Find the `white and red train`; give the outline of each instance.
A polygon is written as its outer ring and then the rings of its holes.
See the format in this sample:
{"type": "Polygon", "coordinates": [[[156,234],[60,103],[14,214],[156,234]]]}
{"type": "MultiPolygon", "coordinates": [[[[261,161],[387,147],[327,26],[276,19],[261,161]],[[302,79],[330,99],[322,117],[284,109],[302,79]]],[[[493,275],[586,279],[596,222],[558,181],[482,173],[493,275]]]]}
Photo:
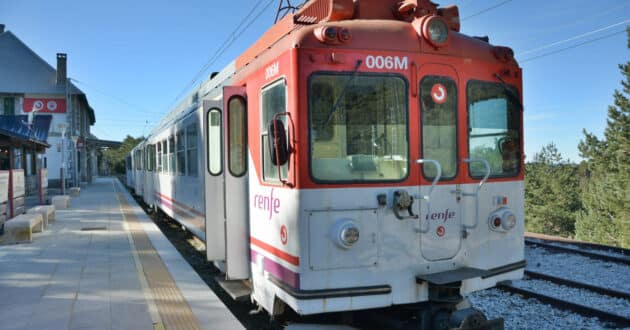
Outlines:
{"type": "Polygon", "coordinates": [[[224,272],[227,280],[250,282],[252,299],[272,315],[281,313],[287,305],[300,315],[359,310],[426,302],[449,314],[467,293],[495,286],[498,281],[522,278],[524,267],[524,222],[523,119],[521,71],[510,48],[491,45],[487,39],[461,35],[457,7],[441,7],[424,0],[312,0],[274,25],[258,41],[222,71],[208,79],[184,101],[129,156],[128,183],[148,205],[161,209],[207,243],[207,257],[224,272]]]}

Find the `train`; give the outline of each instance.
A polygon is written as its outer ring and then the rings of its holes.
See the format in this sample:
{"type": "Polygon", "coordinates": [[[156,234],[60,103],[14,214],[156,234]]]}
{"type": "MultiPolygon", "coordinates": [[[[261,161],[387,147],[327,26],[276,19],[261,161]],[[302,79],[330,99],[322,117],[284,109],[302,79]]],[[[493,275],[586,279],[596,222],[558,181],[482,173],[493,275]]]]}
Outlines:
{"type": "Polygon", "coordinates": [[[206,243],[206,257],[222,272],[224,287],[235,287],[273,317],[291,311],[300,316],[402,307],[422,316],[425,328],[458,328],[463,324],[498,325],[465,302],[468,294],[493,287],[501,281],[521,279],[524,271],[524,182],[522,72],[510,47],[492,45],[487,38],[461,34],[458,7],[441,7],[427,0],[311,0],[276,23],[241,55],[193,89],[127,157],[127,184],[149,206],[164,212],[206,243]]]}

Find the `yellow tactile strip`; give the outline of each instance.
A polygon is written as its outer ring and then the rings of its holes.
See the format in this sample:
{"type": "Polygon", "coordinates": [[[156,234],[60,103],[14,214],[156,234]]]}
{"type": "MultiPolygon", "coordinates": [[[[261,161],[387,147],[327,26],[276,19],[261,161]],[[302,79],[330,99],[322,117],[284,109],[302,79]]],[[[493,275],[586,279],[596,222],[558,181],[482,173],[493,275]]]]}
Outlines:
{"type": "Polygon", "coordinates": [[[126,199],[125,195],[119,191],[116,186],[118,197],[124,216],[132,235],[135,247],[141,263],[145,276],[165,329],[202,329],[197,319],[194,315],[188,303],[184,298],[148,237],[126,199]]]}

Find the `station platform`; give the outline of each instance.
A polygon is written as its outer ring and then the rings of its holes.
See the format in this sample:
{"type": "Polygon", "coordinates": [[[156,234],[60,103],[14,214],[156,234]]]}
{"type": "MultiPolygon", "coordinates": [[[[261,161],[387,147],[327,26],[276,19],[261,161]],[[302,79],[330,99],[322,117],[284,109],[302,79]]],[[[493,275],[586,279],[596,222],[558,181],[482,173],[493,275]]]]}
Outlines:
{"type": "Polygon", "coordinates": [[[243,329],[242,325],[208,287],[115,178],[97,178],[94,184],[82,189],[79,197],[72,197],[70,209],[56,211],[55,219],[43,233],[35,233],[31,244],[0,245],[0,329],[243,329]]]}

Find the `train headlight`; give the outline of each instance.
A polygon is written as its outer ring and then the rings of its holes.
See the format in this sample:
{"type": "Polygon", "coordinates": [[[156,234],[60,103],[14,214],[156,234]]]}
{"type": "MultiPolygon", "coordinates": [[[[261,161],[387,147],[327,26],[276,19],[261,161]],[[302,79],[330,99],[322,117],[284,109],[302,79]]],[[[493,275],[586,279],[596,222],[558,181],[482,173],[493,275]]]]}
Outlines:
{"type": "Polygon", "coordinates": [[[423,27],[423,37],[433,45],[433,46],[438,47],[444,46],[447,43],[449,34],[449,28],[447,22],[442,18],[438,16],[432,16],[425,21],[423,27]]]}
{"type": "Polygon", "coordinates": [[[512,211],[505,207],[502,207],[491,213],[488,219],[488,223],[491,230],[501,232],[506,232],[512,229],[516,226],[517,220],[516,216],[512,211]]]}
{"type": "Polygon", "coordinates": [[[513,228],[516,224],[516,217],[512,212],[508,210],[502,214],[501,221],[501,225],[504,230],[509,230],[513,228]]]}
{"type": "Polygon", "coordinates": [[[338,238],[339,242],[342,247],[349,248],[355,244],[359,239],[360,235],[358,227],[352,223],[345,223],[340,229],[338,238]]]}

